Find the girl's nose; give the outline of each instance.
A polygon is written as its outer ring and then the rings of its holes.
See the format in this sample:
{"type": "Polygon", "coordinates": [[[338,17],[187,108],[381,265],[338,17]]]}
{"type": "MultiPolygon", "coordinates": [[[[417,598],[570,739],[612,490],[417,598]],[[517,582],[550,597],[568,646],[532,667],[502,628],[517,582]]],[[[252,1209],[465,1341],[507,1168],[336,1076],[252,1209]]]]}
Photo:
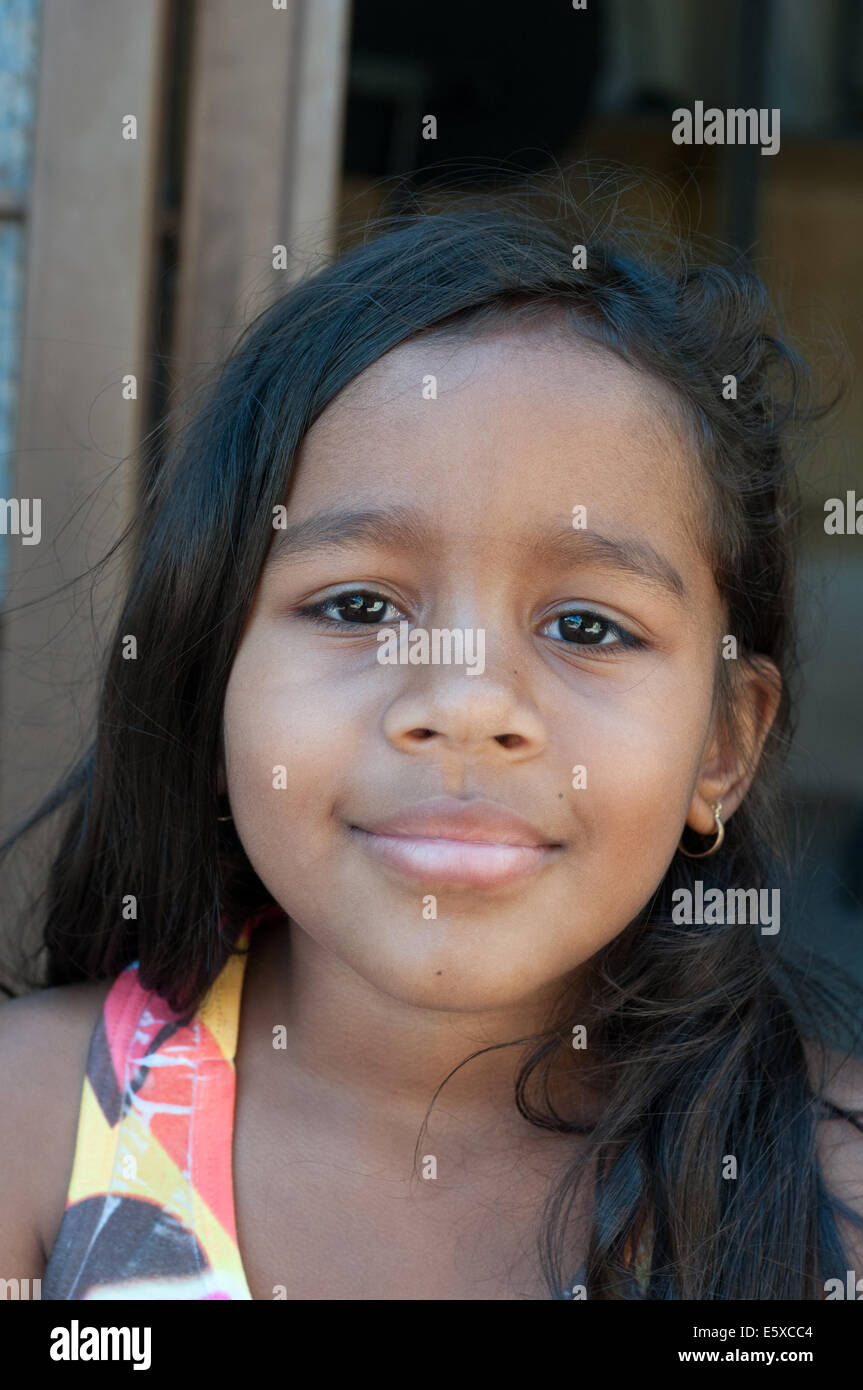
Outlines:
{"type": "Polygon", "coordinates": [[[516,691],[513,686],[488,672],[475,677],[430,667],[431,678],[398,695],[386,710],[383,722],[384,735],[396,748],[409,753],[432,753],[442,748],[472,756],[487,750],[509,761],[521,761],[538,755],[546,747],[547,737],[544,723],[535,707],[516,691]]]}

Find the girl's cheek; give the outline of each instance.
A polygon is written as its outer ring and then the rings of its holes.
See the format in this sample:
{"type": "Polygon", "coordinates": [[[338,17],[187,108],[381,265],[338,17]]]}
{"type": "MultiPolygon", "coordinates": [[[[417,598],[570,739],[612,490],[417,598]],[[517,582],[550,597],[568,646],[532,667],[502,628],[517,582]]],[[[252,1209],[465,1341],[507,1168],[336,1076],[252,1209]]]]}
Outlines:
{"type": "Polygon", "coordinates": [[[336,682],[324,680],[302,660],[302,653],[274,649],[271,637],[258,638],[252,629],[236,657],[226,693],[224,712],[224,739],[228,793],[234,821],[241,838],[264,844],[275,839],[282,849],[291,833],[306,842],[330,811],[332,803],[356,759],[361,716],[336,682]]]}
{"type": "Polygon", "coordinates": [[[588,851],[627,866],[627,874],[634,877],[637,865],[647,879],[661,877],[675,852],[682,823],[690,803],[709,714],[709,691],[703,691],[704,698],[673,702],[668,692],[657,690],[653,699],[646,684],[635,698],[608,699],[604,704],[593,704],[588,716],[583,709],[569,724],[577,733],[568,740],[567,772],[571,772],[569,798],[574,829],[588,851]]]}

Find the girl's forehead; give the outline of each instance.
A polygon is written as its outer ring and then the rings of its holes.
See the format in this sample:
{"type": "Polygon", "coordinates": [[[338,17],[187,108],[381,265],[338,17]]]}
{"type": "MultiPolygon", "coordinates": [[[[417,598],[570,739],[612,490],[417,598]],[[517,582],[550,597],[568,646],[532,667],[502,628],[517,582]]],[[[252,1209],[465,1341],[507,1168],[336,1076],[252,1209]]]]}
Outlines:
{"type": "Polygon", "coordinates": [[[509,515],[514,522],[531,511],[570,511],[579,504],[621,511],[623,521],[637,513],[654,526],[676,511],[702,507],[702,480],[683,426],[679,402],[671,387],[595,344],[531,329],[460,338],[432,336],[406,342],[376,361],[330,403],[307,434],[299,451],[291,492],[295,510],[354,492],[386,488],[387,494],[444,511],[509,515]]]}
{"type": "Polygon", "coordinates": [[[355,377],[327,408],[326,415],[405,408],[416,401],[419,381],[422,401],[453,401],[456,394],[472,388],[476,396],[533,392],[538,381],[568,394],[619,402],[623,407],[649,404],[655,396],[673,397],[671,389],[600,344],[562,329],[552,321],[488,327],[477,333],[445,331],[426,333],[392,348],[355,377]]]}

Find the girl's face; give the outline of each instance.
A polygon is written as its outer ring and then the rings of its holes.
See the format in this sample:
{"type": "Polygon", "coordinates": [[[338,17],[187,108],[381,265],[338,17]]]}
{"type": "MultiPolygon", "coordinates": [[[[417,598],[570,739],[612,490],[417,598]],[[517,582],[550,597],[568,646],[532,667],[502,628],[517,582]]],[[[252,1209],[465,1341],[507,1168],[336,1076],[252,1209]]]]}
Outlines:
{"type": "Polygon", "coordinates": [[[746,790],[715,741],[713,693],[723,625],[722,603],[697,540],[708,524],[697,465],[674,425],[673,404],[664,387],[602,351],[523,327],[456,343],[436,338],[404,344],[366,370],[328,406],[303,441],[292,484],[231,672],[224,709],[225,780],[236,830],[259,877],[299,929],[381,991],[414,1005],[459,1011],[501,1008],[550,989],[624,929],[661,884],[686,822],[705,835],[714,827],[709,803],[721,794],[727,815],[746,790]],[[401,659],[384,663],[380,627],[398,632],[406,623],[401,659]],[[455,819],[421,819],[438,797],[457,802],[455,819]],[[410,662],[407,633],[426,632],[428,649],[410,662]],[[470,815],[476,801],[495,804],[502,821],[470,815]]]}

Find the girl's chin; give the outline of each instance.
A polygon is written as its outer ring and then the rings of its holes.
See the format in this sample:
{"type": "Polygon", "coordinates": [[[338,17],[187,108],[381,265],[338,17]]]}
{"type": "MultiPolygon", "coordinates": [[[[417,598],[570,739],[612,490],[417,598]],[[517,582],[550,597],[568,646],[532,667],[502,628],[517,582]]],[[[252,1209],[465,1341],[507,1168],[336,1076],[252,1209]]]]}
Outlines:
{"type": "MultiPolygon", "coordinates": [[[[359,958],[354,951],[335,951],[350,968],[375,990],[408,1006],[445,1012],[480,1013],[510,1009],[531,1003],[557,1000],[567,971],[561,972],[553,958],[544,971],[534,943],[508,953],[490,935],[479,943],[473,932],[471,941],[434,943],[434,947],[396,955],[378,942],[380,949],[373,954],[367,948],[359,958]]],[[[431,921],[421,923],[424,928],[434,928],[439,924],[431,921]]],[[[426,936],[423,947],[430,944],[426,936]]]]}

